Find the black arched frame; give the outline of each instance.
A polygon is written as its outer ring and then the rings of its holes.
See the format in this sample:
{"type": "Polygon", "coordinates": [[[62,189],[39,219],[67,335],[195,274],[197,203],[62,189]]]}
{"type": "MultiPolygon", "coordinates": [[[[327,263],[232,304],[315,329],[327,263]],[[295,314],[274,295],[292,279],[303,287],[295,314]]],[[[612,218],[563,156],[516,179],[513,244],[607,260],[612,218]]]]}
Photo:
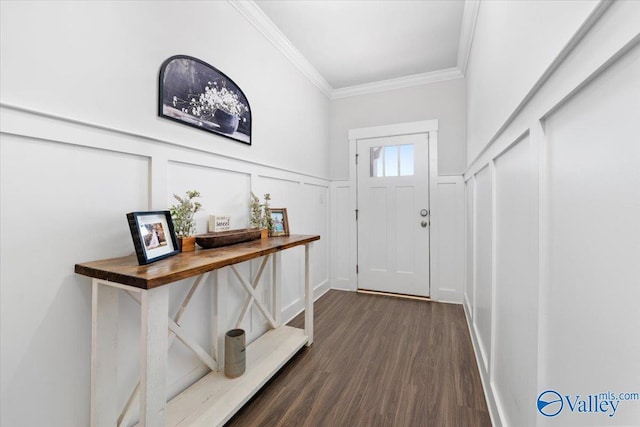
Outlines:
{"type": "Polygon", "coordinates": [[[251,146],[251,110],[247,97],[234,81],[221,71],[201,60],[190,56],[182,55],[175,55],[164,61],[160,69],[158,113],[160,117],[179,122],[183,124],[220,135],[251,146]]]}

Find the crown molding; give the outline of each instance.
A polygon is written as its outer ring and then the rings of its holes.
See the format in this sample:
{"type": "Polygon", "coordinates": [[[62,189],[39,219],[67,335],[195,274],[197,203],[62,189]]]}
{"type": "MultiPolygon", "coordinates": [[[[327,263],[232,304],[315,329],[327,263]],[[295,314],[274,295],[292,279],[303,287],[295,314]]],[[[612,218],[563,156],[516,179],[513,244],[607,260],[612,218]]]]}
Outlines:
{"type": "Polygon", "coordinates": [[[407,76],[359,85],[336,89],[332,91],[331,99],[336,99],[348,97],[368,94],[397,89],[457,79],[462,78],[463,74],[457,67],[425,73],[407,76]]]}
{"type": "Polygon", "coordinates": [[[329,99],[336,99],[373,93],[463,78],[465,74],[473,38],[480,0],[465,0],[457,61],[456,67],[359,85],[335,89],[325,79],[257,5],[253,0],[228,0],[228,2],[291,62],[297,69],[329,99]]]}
{"type": "Polygon", "coordinates": [[[480,5],[480,0],[465,0],[459,41],[457,63],[457,67],[461,72],[463,76],[466,75],[467,67],[472,45],[478,13],[480,5]]]}
{"type": "Polygon", "coordinates": [[[309,80],[326,96],[330,99],[333,89],[331,86],[324,78],[302,54],[288,39],[266,15],[257,5],[253,0],[228,0],[229,4],[232,6],[245,18],[268,40],[283,53],[283,55],[299,69],[305,77],[309,80]]]}

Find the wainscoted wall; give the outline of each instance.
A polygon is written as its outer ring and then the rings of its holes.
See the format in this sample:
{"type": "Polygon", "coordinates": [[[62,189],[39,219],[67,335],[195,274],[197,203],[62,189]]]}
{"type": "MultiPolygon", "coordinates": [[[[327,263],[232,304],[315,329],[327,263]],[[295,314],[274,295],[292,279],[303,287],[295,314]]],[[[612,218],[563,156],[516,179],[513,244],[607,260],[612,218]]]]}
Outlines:
{"type": "MultiPolygon", "coordinates": [[[[572,399],[607,392],[636,392],[640,387],[640,343],[638,339],[640,303],[640,227],[637,220],[640,216],[640,121],[640,38],[637,25],[640,14],[640,4],[633,2],[598,3],[557,59],[553,61],[538,82],[490,142],[475,140],[472,145],[485,144],[483,150],[469,149],[478,153],[465,174],[466,208],[466,281],[464,288],[464,305],[493,421],[495,426],[624,426],[637,425],[640,415],[640,401],[620,401],[616,413],[580,413],[565,401],[561,412],[551,417],[539,413],[536,402],[542,391],[553,390],[572,399]]],[[[490,13],[481,3],[479,19],[488,19],[490,13]]],[[[469,138],[481,138],[485,132],[470,132],[469,138]]],[[[480,94],[470,86],[469,98],[480,94]]],[[[487,35],[496,38],[495,30],[487,30],[487,35]]]]}
{"type": "Polygon", "coordinates": [[[432,225],[438,228],[437,239],[437,283],[438,289],[437,300],[443,302],[462,303],[464,278],[464,184],[462,176],[456,175],[438,177],[437,192],[437,203],[438,209],[437,216],[433,218],[432,225]]]}
{"type": "MultiPolygon", "coordinates": [[[[431,228],[438,227],[437,233],[432,233],[432,237],[437,239],[437,255],[431,258],[431,268],[435,275],[436,289],[432,287],[431,292],[434,299],[443,302],[462,303],[464,280],[464,184],[462,176],[453,175],[449,176],[438,176],[437,193],[438,212],[431,217],[431,228]]],[[[353,291],[357,290],[357,278],[355,265],[357,261],[356,232],[356,225],[352,191],[349,181],[332,181],[331,186],[332,199],[331,204],[331,270],[331,288],[353,291]]]]}
{"type": "MultiPolygon", "coordinates": [[[[552,360],[576,360],[569,368],[558,363],[541,364],[541,376],[553,385],[567,389],[626,392],[640,389],[640,298],[640,131],[640,42],[627,53],[623,53],[609,68],[543,119],[544,149],[546,153],[545,187],[541,236],[544,249],[542,285],[545,292],[544,300],[548,315],[542,324],[542,350],[552,360]]],[[[617,422],[638,423],[640,419],[640,401],[622,402],[615,417],[617,422]]]]}
{"type": "Polygon", "coordinates": [[[493,168],[487,166],[479,171],[475,177],[475,227],[474,252],[476,259],[475,270],[474,315],[473,329],[477,336],[482,364],[485,370],[488,369],[490,358],[492,328],[491,327],[491,314],[493,291],[493,274],[492,263],[493,255],[492,248],[493,226],[492,214],[493,210],[492,185],[493,168]]]}
{"type": "MultiPolygon", "coordinates": [[[[322,235],[312,250],[313,281],[317,298],[329,287],[329,98],[230,2],[53,2],[1,2],[0,49],[2,66],[0,95],[1,219],[0,324],[2,340],[0,424],[10,426],[87,426],[89,417],[91,299],[90,280],[73,274],[73,265],[78,262],[125,255],[134,252],[125,212],[167,208],[173,202],[172,194],[195,188],[202,192],[205,212],[197,217],[197,232],[205,232],[208,214],[231,214],[233,228],[247,227],[249,194],[272,193],[272,206],[288,208],[291,232],[322,235]],[[253,118],[252,146],[157,117],[159,64],[176,53],[200,58],[232,77],[250,100],[253,118]]],[[[120,405],[137,380],[139,308],[130,297],[122,296],[119,366],[120,405]]],[[[282,320],[288,319],[302,309],[304,251],[298,248],[282,253],[282,320]]],[[[206,372],[202,364],[177,341],[169,351],[169,392],[173,395],[206,372]]],[[[199,289],[183,318],[182,325],[205,349],[212,338],[206,323],[210,312],[210,285],[199,289]]],[[[221,274],[221,332],[235,325],[236,311],[246,296],[231,274],[221,274]]],[[[261,314],[254,310],[244,325],[252,340],[266,328],[261,314]]],[[[175,311],[188,290],[190,280],[171,286],[170,310],[175,311]]],[[[244,273],[256,273],[257,263],[242,264],[244,273]]],[[[268,270],[262,279],[268,284],[271,277],[268,270]]]]}
{"type": "Polygon", "coordinates": [[[512,415],[521,408],[531,408],[531,402],[535,400],[537,355],[537,329],[538,297],[536,289],[537,277],[537,213],[538,208],[537,165],[536,152],[527,134],[498,156],[493,162],[494,168],[495,195],[493,220],[495,229],[493,243],[495,260],[494,267],[495,280],[493,287],[495,293],[489,313],[495,317],[494,338],[491,351],[493,355],[491,367],[492,382],[501,386],[494,389],[508,417],[505,424],[512,425],[525,421],[527,425],[532,425],[535,419],[533,410],[520,417],[512,415]],[[529,367],[525,372],[523,366],[529,367]]]}
{"type": "Polygon", "coordinates": [[[353,291],[357,289],[356,280],[356,273],[354,260],[357,260],[355,252],[356,248],[352,246],[352,236],[356,235],[355,220],[355,213],[351,206],[350,194],[351,190],[349,180],[344,181],[333,181],[331,185],[331,194],[332,198],[331,207],[331,251],[332,256],[331,261],[331,288],[336,289],[349,290],[353,291]]]}
{"type": "MultiPolygon", "coordinates": [[[[248,226],[248,203],[251,190],[260,196],[269,191],[273,196],[272,207],[288,207],[291,232],[305,234],[320,234],[323,238],[314,244],[312,253],[313,279],[316,298],[329,289],[328,264],[329,181],[169,144],[130,134],[67,121],[2,106],[3,123],[1,151],[2,231],[3,425],[49,425],[46,420],[56,420],[51,425],[85,425],[88,412],[91,312],[91,279],[75,275],[72,268],[76,262],[127,255],[134,251],[125,216],[125,212],[167,208],[173,201],[172,194],[195,188],[201,192],[205,212],[196,215],[197,232],[206,232],[208,214],[230,214],[233,229],[248,226]],[[41,410],[26,414],[21,405],[35,398],[41,410]],[[74,396],[63,405],[53,399],[56,395],[74,396]]],[[[121,404],[136,382],[139,327],[139,306],[127,296],[121,296],[121,315],[119,367],[121,404]]],[[[282,294],[283,320],[289,319],[303,309],[304,251],[293,249],[282,254],[282,294]]],[[[205,373],[207,369],[187,350],[176,342],[169,353],[169,389],[172,396],[205,373]]],[[[210,285],[200,288],[181,324],[205,348],[210,347],[211,333],[206,321],[210,316],[210,285]]],[[[233,275],[225,274],[221,284],[221,332],[233,328],[246,294],[233,275]]],[[[255,308],[244,326],[251,341],[266,330],[266,322],[255,308]]],[[[192,281],[184,281],[171,286],[170,312],[176,312],[192,281]]],[[[249,261],[240,267],[247,274],[256,274],[258,263],[249,261]]],[[[270,283],[269,266],[261,286],[270,283]]],[[[261,295],[266,302],[269,296],[264,286],[261,295]]]]}

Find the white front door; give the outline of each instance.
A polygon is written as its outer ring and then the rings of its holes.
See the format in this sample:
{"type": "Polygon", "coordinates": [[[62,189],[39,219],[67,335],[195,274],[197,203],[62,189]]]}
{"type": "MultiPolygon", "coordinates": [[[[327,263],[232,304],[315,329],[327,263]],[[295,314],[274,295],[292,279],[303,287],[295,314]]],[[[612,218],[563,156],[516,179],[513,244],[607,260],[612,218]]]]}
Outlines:
{"type": "Polygon", "coordinates": [[[428,133],[358,139],[356,146],[358,162],[357,168],[358,262],[358,288],[362,289],[421,296],[429,296],[429,184],[428,133]]]}

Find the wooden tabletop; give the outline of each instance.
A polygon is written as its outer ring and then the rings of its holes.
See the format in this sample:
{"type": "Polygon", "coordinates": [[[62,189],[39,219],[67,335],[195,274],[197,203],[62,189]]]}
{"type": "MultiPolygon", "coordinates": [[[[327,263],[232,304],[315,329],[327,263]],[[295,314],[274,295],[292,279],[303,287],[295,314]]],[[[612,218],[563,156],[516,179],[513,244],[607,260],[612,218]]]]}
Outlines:
{"type": "Polygon", "coordinates": [[[246,261],[293,247],[307,244],[320,239],[319,235],[292,235],[284,237],[273,237],[212,249],[198,249],[193,252],[180,253],[176,255],[147,265],[138,265],[137,259],[135,255],[124,257],[75,264],[75,273],[90,277],[145,289],[149,289],[234,264],[246,261]]]}

